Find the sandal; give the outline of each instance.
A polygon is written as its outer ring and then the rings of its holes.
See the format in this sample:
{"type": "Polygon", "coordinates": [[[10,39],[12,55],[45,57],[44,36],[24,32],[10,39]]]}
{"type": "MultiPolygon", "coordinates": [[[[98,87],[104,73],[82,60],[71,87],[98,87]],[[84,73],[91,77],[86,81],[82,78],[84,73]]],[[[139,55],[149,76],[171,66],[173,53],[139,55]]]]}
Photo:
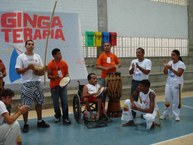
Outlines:
{"type": "Polygon", "coordinates": [[[96,116],[96,120],[99,120],[100,116],[98,113],[96,116]]]}

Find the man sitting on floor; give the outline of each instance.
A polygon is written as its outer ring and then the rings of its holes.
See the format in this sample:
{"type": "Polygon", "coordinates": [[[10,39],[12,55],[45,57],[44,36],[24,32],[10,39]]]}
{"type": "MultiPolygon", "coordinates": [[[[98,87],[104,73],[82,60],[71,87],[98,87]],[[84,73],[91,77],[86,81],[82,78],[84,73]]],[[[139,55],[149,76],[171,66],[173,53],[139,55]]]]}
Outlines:
{"type": "Polygon", "coordinates": [[[157,103],[156,102],[156,97],[155,92],[151,89],[150,88],[150,84],[149,80],[142,80],[137,88],[131,95],[130,99],[125,100],[124,105],[124,109],[123,111],[121,120],[127,121],[128,122],[122,125],[123,127],[128,126],[133,126],[135,125],[133,120],[132,111],[132,110],[139,113],[143,115],[143,117],[146,121],[146,128],[149,129],[154,126],[154,122],[157,115],[158,107],[157,103]],[[140,98],[141,101],[139,102],[134,101],[134,96],[138,96],[139,94],[140,98]]]}

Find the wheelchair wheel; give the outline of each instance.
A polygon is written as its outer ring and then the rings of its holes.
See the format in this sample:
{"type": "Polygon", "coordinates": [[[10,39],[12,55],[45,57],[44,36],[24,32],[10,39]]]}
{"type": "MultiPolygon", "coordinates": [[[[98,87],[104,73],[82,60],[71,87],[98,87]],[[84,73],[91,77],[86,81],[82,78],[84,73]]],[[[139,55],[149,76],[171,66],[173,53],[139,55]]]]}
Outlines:
{"type": "Polygon", "coordinates": [[[77,123],[80,123],[78,124],[82,123],[81,120],[82,122],[82,117],[81,106],[80,97],[77,95],[76,94],[73,98],[73,109],[74,117],[77,123]]]}

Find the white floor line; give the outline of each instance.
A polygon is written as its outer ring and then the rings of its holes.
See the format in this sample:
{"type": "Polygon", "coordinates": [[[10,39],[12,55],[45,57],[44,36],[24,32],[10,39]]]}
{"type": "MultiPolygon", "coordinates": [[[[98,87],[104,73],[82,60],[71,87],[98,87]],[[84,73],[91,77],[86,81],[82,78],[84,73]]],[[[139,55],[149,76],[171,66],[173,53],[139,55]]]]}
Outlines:
{"type": "Polygon", "coordinates": [[[193,107],[185,105],[181,105],[186,108],[190,108],[193,109],[193,107]]]}
{"type": "Polygon", "coordinates": [[[185,137],[192,136],[193,134],[193,133],[189,134],[178,137],[171,139],[160,142],[153,144],[150,145],[158,145],[164,143],[165,143],[176,140],[176,139],[180,139],[185,137]]]}

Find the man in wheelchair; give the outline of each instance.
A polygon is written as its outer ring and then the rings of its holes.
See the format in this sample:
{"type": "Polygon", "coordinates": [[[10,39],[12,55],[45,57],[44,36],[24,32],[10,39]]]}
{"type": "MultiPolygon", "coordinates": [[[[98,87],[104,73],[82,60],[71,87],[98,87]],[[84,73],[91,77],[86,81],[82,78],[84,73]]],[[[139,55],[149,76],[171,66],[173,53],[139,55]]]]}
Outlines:
{"type": "Polygon", "coordinates": [[[87,77],[88,81],[88,85],[87,83],[83,88],[82,97],[82,101],[85,103],[86,107],[86,111],[89,111],[90,113],[90,119],[93,120],[99,120],[101,116],[103,116],[107,117],[104,105],[102,101],[102,99],[101,95],[104,90],[105,92],[105,88],[100,86],[97,82],[97,78],[96,74],[92,73],[90,73],[90,75],[89,73],[87,77]],[[97,110],[96,117],[93,113],[90,107],[89,103],[92,103],[95,102],[97,103],[97,110]]]}

